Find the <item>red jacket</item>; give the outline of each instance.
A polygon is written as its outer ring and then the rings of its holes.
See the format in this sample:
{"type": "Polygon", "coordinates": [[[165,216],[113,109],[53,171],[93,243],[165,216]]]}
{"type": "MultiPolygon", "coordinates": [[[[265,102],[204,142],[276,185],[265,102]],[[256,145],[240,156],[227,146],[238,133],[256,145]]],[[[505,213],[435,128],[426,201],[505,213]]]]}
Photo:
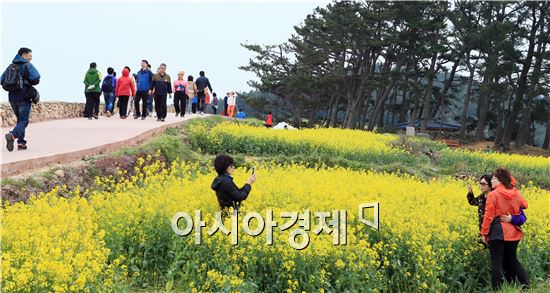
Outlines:
{"type": "Polygon", "coordinates": [[[133,79],[129,77],[129,72],[127,69],[123,69],[122,73],[122,77],[120,77],[117,81],[115,94],[117,97],[122,96],[135,96],[136,90],[135,84],[133,79]]]}
{"type": "Polygon", "coordinates": [[[512,224],[511,222],[507,223],[497,220],[499,223],[491,225],[494,219],[498,219],[502,215],[507,215],[508,213],[512,215],[520,215],[520,208],[526,209],[528,206],[527,202],[516,188],[506,189],[504,185],[501,184],[494,189],[488,196],[486,202],[485,213],[482,224],[481,235],[491,235],[492,239],[488,241],[495,240],[516,241],[521,240],[523,235],[522,231],[512,224]],[[492,227],[496,231],[489,231],[492,227]]]}
{"type": "Polygon", "coordinates": [[[269,113],[266,117],[266,125],[272,125],[272,115],[270,114],[269,113]]]}

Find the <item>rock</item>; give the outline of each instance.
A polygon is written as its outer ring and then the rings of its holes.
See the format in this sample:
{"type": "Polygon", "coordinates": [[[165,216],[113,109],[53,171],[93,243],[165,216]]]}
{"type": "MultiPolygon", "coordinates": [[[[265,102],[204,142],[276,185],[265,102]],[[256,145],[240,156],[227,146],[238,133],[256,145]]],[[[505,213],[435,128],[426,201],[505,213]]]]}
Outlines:
{"type": "MultiPolygon", "coordinates": [[[[74,118],[83,116],[84,103],[56,102],[42,102],[37,104],[33,104],[30,119],[30,123],[34,123],[36,122],[57,119],[63,119],[74,118]]],[[[2,127],[10,127],[16,125],[16,117],[13,112],[9,103],[0,103],[0,116],[2,120],[2,127]]]]}
{"type": "Polygon", "coordinates": [[[431,139],[430,135],[426,133],[417,133],[416,136],[419,137],[430,139],[431,139]]]}
{"type": "Polygon", "coordinates": [[[65,175],[63,170],[59,169],[55,171],[54,174],[58,177],[63,178],[65,175]]]}

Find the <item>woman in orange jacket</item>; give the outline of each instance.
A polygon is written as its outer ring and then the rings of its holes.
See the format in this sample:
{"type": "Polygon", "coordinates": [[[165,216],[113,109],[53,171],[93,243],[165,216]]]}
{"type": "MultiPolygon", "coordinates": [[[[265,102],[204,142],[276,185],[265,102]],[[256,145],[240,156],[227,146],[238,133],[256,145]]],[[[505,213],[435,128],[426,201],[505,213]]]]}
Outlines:
{"type": "Polygon", "coordinates": [[[494,189],[487,197],[484,217],[481,232],[482,241],[488,244],[491,258],[492,280],[492,288],[497,291],[502,283],[502,277],[501,272],[504,268],[507,276],[513,280],[517,279],[525,288],[529,286],[527,274],[517,258],[517,248],[519,243],[523,236],[523,232],[511,222],[503,222],[499,219],[501,215],[520,215],[520,209],[527,209],[527,202],[515,186],[515,180],[507,169],[499,168],[493,172],[491,184],[494,189]]]}

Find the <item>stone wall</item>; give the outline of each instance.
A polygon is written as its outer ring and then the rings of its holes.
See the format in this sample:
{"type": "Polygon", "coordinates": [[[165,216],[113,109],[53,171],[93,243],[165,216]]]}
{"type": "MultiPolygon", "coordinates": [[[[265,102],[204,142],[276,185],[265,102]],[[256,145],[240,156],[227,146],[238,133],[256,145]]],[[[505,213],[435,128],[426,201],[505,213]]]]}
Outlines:
{"type": "MultiPolygon", "coordinates": [[[[83,116],[84,107],[85,103],[56,102],[41,102],[37,104],[33,104],[30,119],[31,123],[42,121],[57,119],[63,119],[81,117],[83,116]]],[[[16,121],[16,117],[11,108],[10,104],[6,102],[7,103],[0,103],[0,114],[2,121],[2,127],[9,127],[15,125],[16,121]]]]}

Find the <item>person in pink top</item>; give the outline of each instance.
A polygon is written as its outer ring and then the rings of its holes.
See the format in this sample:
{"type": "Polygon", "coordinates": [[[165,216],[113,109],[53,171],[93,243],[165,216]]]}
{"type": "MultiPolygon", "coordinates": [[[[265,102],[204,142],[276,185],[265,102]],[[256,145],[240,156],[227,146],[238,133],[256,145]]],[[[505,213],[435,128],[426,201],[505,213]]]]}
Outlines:
{"type": "Polygon", "coordinates": [[[188,100],[187,92],[186,87],[186,81],[183,79],[185,72],[181,70],[178,74],[178,78],[173,83],[174,101],[174,105],[176,113],[176,117],[180,116],[184,117],[188,100]]]}
{"type": "Polygon", "coordinates": [[[121,119],[127,119],[127,112],[129,97],[131,96],[135,96],[136,90],[134,79],[129,77],[129,70],[125,68],[122,72],[122,77],[119,78],[117,82],[115,94],[119,99],[119,111],[121,119]]]}

